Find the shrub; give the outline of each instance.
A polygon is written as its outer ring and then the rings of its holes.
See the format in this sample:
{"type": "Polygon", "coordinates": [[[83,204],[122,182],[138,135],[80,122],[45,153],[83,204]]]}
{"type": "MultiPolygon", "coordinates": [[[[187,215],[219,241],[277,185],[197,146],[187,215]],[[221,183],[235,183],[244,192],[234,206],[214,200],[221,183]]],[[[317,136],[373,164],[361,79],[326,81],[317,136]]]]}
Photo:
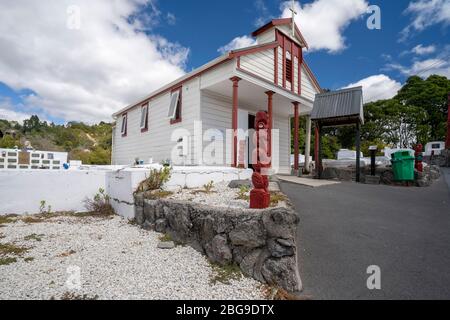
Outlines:
{"type": "Polygon", "coordinates": [[[171,168],[169,167],[163,167],[165,168],[158,170],[156,169],[152,169],[148,178],[147,178],[139,184],[138,188],[137,188],[136,192],[143,192],[161,189],[164,184],[170,179],[171,173],[171,168]]]}
{"type": "Polygon", "coordinates": [[[203,186],[205,193],[209,194],[210,193],[211,193],[214,186],[214,182],[212,181],[210,181],[210,182],[204,185],[203,186]]]}
{"type": "Polygon", "coordinates": [[[83,202],[85,202],[85,207],[89,212],[94,213],[97,215],[104,216],[108,216],[116,214],[113,208],[110,203],[110,197],[106,194],[104,189],[100,188],[98,193],[95,195],[93,199],[87,199],[83,202]]]}
{"type": "Polygon", "coordinates": [[[237,199],[240,200],[244,200],[248,201],[250,197],[249,197],[248,193],[250,190],[251,189],[247,186],[243,185],[239,188],[237,199]]]}

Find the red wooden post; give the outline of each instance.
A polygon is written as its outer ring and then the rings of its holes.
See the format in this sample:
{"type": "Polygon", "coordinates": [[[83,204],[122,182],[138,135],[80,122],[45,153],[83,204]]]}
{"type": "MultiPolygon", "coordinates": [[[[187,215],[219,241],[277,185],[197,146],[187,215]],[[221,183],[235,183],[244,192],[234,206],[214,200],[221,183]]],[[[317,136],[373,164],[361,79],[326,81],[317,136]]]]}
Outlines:
{"type": "Polygon", "coordinates": [[[299,167],[299,103],[297,102],[293,102],[294,108],[294,169],[296,174],[298,173],[299,167]]]}
{"type": "Polygon", "coordinates": [[[238,87],[239,87],[238,83],[241,79],[238,77],[234,77],[230,79],[233,83],[233,97],[232,115],[232,119],[233,141],[233,146],[232,165],[233,167],[237,167],[238,160],[237,157],[237,151],[238,143],[237,139],[238,119],[238,87]]]}
{"type": "Polygon", "coordinates": [[[446,148],[446,149],[450,150],[450,94],[449,92],[448,99],[448,114],[447,131],[446,148]]]}
{"type": "Polygon", "coordinates": [[[268,91],[264,93],[266,93],[268,97],[268,148],[267,153],[270,158],[272,155],[272,150],[271,137],[273,126],[273,95],[276,93],[272,91],[268,91]]]}

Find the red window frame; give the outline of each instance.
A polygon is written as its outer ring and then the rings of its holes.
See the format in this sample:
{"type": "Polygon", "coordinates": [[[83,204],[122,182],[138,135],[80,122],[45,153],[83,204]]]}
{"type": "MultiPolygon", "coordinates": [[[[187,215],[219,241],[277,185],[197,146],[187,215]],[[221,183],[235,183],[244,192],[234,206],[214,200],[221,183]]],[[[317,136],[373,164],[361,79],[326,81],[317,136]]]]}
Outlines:
{"type": "Polygon", "coordinates": [[[172,90],[171,93],[172,94],[177,91],[179,91],[179,102],[176,114],[176,118],[170,120],[170,124],[172,125],[183,122],[182,121],[182,88],[184,87],[180,86],[172,90]]]}

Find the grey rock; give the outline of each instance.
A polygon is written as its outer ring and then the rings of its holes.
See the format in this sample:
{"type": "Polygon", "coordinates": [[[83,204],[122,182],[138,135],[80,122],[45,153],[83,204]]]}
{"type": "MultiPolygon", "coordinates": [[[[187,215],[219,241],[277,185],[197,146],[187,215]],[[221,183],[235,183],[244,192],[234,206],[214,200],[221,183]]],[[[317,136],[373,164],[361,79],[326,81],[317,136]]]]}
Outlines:
{"type": "Polygon", "coordinates": [[[290,239],[295,238],[296,230],[298,222],[298,218],[297,214],[293,211],[282,208],[276,208],[271,210],[264,213],[262,217],[262,220],[267,233],[267,236],[271,238],[275,238],[290,239]]]}
{"type": "Polygon", "coordinates": [[[155,223],[155,231],[160,233],[164,233],[166,231],[167,225],[167,221],[164,219],[157,219],[155,223]]]}
{"type": "Polygon", "coordinates": [[[267,283],[272,285],[276,284],[282,287],[291,292],[298,292],[302,290],[302,285],[298,271],[296,260],[294,257],[283,257],[285,258],[278,259],[270,258],[265,261],[261,271],[263,276],[267,283]]]}
{"type": "Polygon", "coordinates": [[[142,225],[144,223],[145,219],[144,212],[144,208],[141,206],[135,206],[135,220],[138,225],[142,225]]]}
{"type": "Polygon", "coordinates": [[[157,246],[157,248],[162,249],[171,249],[175,248],[175,243],[173,241],[169,241],[167,242],[159,242],[157,246]]]}
{"type": "Polygon", "coordinates": [[[155,230],[155,224],[153,223],[148,222],[150,221],[146,221],[142,224],[142,228],[147,231],[150,231],[155,230]]]}
{"type": "Polygon", "coordinates": [[[134,196],[135,202],[136,205],[142,207],[144,206],[144,197],[143,193],[139,193],[134,196]]]}
{"type": "Polygon", "coordinates": [[[263,246],[265,243],[265,235],[263,230],[263,226],[261,222],[255,219],[251,219],[251,220],[240,223],[228,234],[232,244],[238,246],[242,246],[250,248],[255,248],[263,246]]]}
{"type": "Polygon", "coordinates": [[[232,253],[230,247],[228,246],[226,237],[225,237],[221,235],[216,235],[213,239],[210,246],[209,246],[207,251],[206,251],[208,256],[212,261],[220,264],[221,265],[226,265],[232,262],[232,253]]]}
{"type": "Polygon", "coordinates": [[[252,182],[249,180],[234,180],[230,182],[228,186],[230,188],[236,189],[241,187],[244,186],[250,188],[252,187],[252,182]]]}
{"type": "Polygon", "coordinates": [[[244,257],[240,263],[240,267],[243,273],[248,276],[253,277],[254,273],[255,267],[258,261],[258,259],[263,251],[262,249],[257,249],[252,251],[244,257]]]}
{"type": "Polygon", "coordinates": [[[146,220],[152,222],[153,224],[156,220],[155,213],[155,201],[147,200],[145,200],[144,203],[144,215],[146,220]]]}
{"type": "Polygon", "coordinates": [[[288,240],[284,240],[287,241],[284,243],[289,243],[288,245],[287,246],[282,244],[276,240],[272,239],[271,238],[268,242],[268,249],[272,256],[275,257],[279,258],[287,256],[293,256],[295,252],[295,248],[296,247],[291,244],[290,244],[288,240]]]}

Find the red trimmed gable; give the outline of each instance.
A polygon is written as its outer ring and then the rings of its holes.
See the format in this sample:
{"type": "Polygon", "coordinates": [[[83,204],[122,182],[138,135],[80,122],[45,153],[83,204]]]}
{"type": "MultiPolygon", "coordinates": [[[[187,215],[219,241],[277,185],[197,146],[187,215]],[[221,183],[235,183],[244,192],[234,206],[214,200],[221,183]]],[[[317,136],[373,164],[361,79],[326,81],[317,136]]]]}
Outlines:
{"type": "MultiPolygon", "coordinates": [[[[289,18],[284,18],[282,19],[275,19],[271,21],[265,25],[261,27],[252,33],[252,37],[256,37],[261,34],[277,26],[286,25],[291,25],[293,19],[289,18]]],[[[307,48],[308,50],[308,45],[297,25],[295,25],[296,36],[302,45],[302,46],[307,48]]]]}

